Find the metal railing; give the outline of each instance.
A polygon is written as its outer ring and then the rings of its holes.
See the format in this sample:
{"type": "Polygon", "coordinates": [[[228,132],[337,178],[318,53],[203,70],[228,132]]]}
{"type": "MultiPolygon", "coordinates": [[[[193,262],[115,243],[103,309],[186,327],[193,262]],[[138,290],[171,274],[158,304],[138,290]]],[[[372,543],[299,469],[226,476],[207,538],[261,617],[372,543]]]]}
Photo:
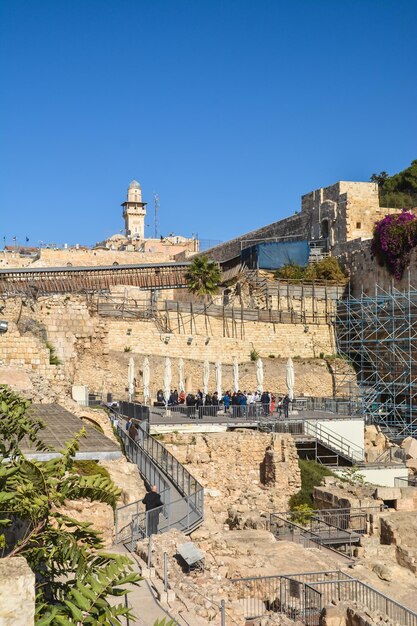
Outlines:
{"type": "Polygon", "coordinates": [[[415,478],[397,477],[395,478],[394,479],[394,486],[397,487],[401,488],[408,487],[417,487],[417,477],[415,478]]]}
{"type": "Polygon", "coordinates": [[[306,548],[324,548],[332,550],[345,557],[350,558],[353,556],[352,546],[360,541],[360,535],[353,531],[340,528],[330,523],[319,517],[310,515],[308,520],[302,525],[289,520],[284,516],[277,514],[271,514],[270,519],[270,527],[271,531],[278,540],[289,541],[300,544],[306,548]],[[343,550],[334,546],[345,546],[343,550]]]}
{"type": "Polygon", "coordinates": [[[320,443],[333,451],[338,455],[341,455],[355,463],[363,463],[365,456],[363,448],[332,431],[316,421],[310,420],[278,420],[274,421],[268,420],[260,420],[259,425],[260,430],[266,430],[270,432],[283,433],[288,433],[299,436],[303,435],[314,438],[320,443]]]}
{"type": "Polygon", "coordinates": [[[278,512],[270,514],[270,525],[273,524],[271,516],[277,515],[286,520],[304,526],[304,522],[308,523],[311,517],[322,520],[338,528],[345,530],[351,530],[358,534],[368,534],[368,524],[371,515],[375,515],[382,512],[387,509],[386,505],[372,506],[330,509],[318,509],[305,512],[293,511],[278,512]]]}
{"type": "MultiPolygon", "coordinates": [[[[163,499],[164,505],[160,512],[166,518],[158,523],[157,532],[164,532],[174,528],[179,529],[188,534],[202,523],[204,515],[204,488],[168,450],[164,445],[146,432],[139,423],[138,428],[138,441],[133,441],[125,430],[123,420],[119,420],[118,433],[123,442],[128,458],[137,465],[142,476],[149,485],[155,484],[160,494],[165,494],[163,499]],[[177,497],[172,498],[171,493],[176,493],[177,497]]],[[[121,507],[122,513],[117,512],[118,519],[118,528],[123,522],[125,528],[126,515],[131,513],[131,533],[130,538],[132,542],[135,535],[142,537],[149,531],[149,518],[144,511],[139,511],[138,503],[132,503],[130,511],[126,511],[126,507],[121,507]],[[124,522],[120,521],[122,514],[124,522]]]]}
{"type": "Polygon", "coordinates": [[[134,402],[120,401],[119,404],[119,412],[125,417],[141,421],[149,420],[149,407],[134,402]]]}
{"type": "Polygon", "coordinates": [[[401,464],[405,464],[407,459],[406,451],[404,449],[397,447],[390,447],[379,455],[372,463],[375,464],[394,464],[396,463],[401,464]]]}
{"type": "Polygon", "coordinates": [[[272,614],[282,613],[293,619],[299,619],[307,626],[318,626],[321,612],[324,606],[349,601],[364,607],[373,612],[378,612],[383,616],[403,626],[417,626],[417,614],[374,588],[340,571],[332,571],[262,577],[241,578],[231,580],[237,588],[238,596],[244,607],[246,619],[254,619],[264,617],[272,614]]]}

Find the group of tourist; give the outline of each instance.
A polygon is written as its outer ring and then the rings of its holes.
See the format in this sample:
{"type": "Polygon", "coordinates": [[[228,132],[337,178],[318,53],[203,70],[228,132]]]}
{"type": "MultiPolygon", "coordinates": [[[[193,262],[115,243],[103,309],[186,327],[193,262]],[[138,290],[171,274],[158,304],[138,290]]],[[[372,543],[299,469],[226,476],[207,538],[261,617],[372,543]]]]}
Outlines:
{"type": "Polygon", "coordinates": [[[283,416],[288,419],[289,413],[289,409],[291,401],[288,395],[277,397],[268,391],[259,391],[254,392],[240,391],[235,392],[227,391],[220,398],[218,392],[204,394],[199,388],[196,393],[191,393],[185,394],[184,390],[178,393],[177,389],[171,390],[167,403],[166,401],[163,390],[158,389],[156,405],[172,407],[181,405],[198,409],[201,407],[222,407],[226,413],[231,413],[235,417],[241,416],[245,411],[249,416],[259,414],[259,408],[263,415],[271,415],[276,411],[279,417],[283,416]],[[248,407],[248,409],[243,409],[243,407],[248,407]]]}

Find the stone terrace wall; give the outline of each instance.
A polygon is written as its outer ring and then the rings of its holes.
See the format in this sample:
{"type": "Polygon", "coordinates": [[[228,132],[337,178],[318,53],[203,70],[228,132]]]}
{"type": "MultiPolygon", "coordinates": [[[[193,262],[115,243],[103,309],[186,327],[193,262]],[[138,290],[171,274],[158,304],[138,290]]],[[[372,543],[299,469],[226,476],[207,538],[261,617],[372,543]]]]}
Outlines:
{"type": "MultiPolygon", "coordinates": [[[[332,396],[332,377],[323,361],[309,362],[307,360],[334,353],[333,328],[325,324],[277,324],[245,321],[229,327],[230,336],[224,337],[223,320],[199,315],[194,318],[192,332],[184,316],[179,322],[176,314],[168,314],[172,333],[162,332],[160,325],[153,320],[106,318],[97,316],[89,299],[84,296],[57,296],[41,297],[37,301],[5,299],[4,317],[9,321],[9,332],[0,337],[0,360],[5,367],[14,366],[41,374],[51,381],[64,383],[87,384],[94,391],[110,390],[124,396],[127,377],[127,362],[134,355],[137,367],[137,391],[142,387],[140,369],[145,354],[151,358],[152,384],[160,387],[163,376],[163,357],[168,356],[173,359],[173,371],[180,356],[185,360],[185,372],[191,388],[200,387],[202,379],[202,364],[206,359],[213,363],[219,360],[224,364],[223,386],[231,387],[233,358],[237,358],[240,364],[242,389],[256,387],[255,364],[249,360],[253,348],[263,357],[265,369],[265,385],[275,391],[285,393],[285,361],[290,356],[295,358],[297,394],[332,396]],[[60,366],[50,365],[46,341],[53,345],[61,362],[60,366]]],[[[214,366],[209,386],[214,389],[214,366]]],[[[178,376],[173,372],[173,381],[178,376]]]]}
{"type": "Polygon", "coordinates": [[[190,358],[200,360],[207,359],[213,361],[220,359],[226,363],[232,363],[234,357],[243,360],[247,360],[252,349],[258,351],[261,357],[267,357],[271,354],[285,358],[297,356],[303,358],[317,358],[321,353],[326,355],[334,353],[333,329],[327,325],[311,325],[307,328],[302,324],[279,324],[245,321],[238,324],[231,337],[224,337],[223,321],[219,319],[201,316],[195,317],[192,334],[185,325],[178,327],[176,315],[170,315],[172,333],[161,332],[153,322],[137,320],[125,321],[112,319],[107,322],[108,342],[108,350],[123,351],[128,348],[137,353],[165,356],[190,358]],[[187,343],[192,336],[191,346],[187,343]]]}
{"type": "MultiPolygon", "coordinates": [[[[42,267],[79,266],[101,266],[137,264],[141,264],[150,263],[155,264],[174,261],[176,256],[185,246],[177,246],[167,245],[165,249],[152,252],[125,251],[97,249],[78,249],[73,248],[63,249],[49,249],[43,248],[39,251],[40,257],[35,260],[30,257],[22,256],[17,252],[10,252],[0,251],[0,268],[14,268],[29,267],[38,268],[42,267]]],[[[187,258],[187,252],[183,256],[187,258]]]]}
{"type": "Polygon", "coordinates": [[[301,214],[297,214],[252,231],[251,231],[229,241],[204,251],[203,254],[219,262],[224,262],[239,256],[241,251],[241,243],[244,242],[244,247],[249,247],[257,242],[250,243],[248,240],[253,240],[266,239],[276,237],[288,237],[290,241],[292,236],[297,235],[299,239],[310,238],[310,234],[304,218],[301,214]]]}
{"type": "Polygon", "coordinates": [[[341,248],[340,255],[340,259],[343,265],[349,270],[351,278],[351,294],[358,297],[363,289],[366,294],[371,296],[375,294],[375,284],[377,284],[383,289],[388,291],[393,287],[400,291],[408,290],[408,280],[415,287],[417,287],[417,249],[412,251],[409,267],[404,273],[402,280],[395,280],[385,267],[380,266],[371,253],[371,241],[356,241],[349,242],[341,248]]]}

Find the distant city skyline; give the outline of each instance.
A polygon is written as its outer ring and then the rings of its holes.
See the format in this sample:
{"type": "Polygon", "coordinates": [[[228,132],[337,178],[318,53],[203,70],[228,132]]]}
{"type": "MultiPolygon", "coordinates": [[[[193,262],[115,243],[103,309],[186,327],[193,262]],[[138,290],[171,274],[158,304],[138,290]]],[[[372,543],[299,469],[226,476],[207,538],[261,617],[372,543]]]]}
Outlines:
{"type": "Polygon", "coordinates": [[[159,194],[159,234],[197,234],[201,239],[225,240],[300,211],[300,195],[341,180],[368,181],[372,173],[386,170],[390,175],[405,168],[416,158],[417,108],[415,25],[417,21],[416,2],[335,0],[249,1],[129,0],[54,1],[0,0],[0,77],[2,92],[0,103],[0,191],[0,243],[38,246],[42,243],[94,244],[123,229],[122,206],[129,182],[138,180],[148,207],[146,236],[153,236],[153,194],[159,194]]]}

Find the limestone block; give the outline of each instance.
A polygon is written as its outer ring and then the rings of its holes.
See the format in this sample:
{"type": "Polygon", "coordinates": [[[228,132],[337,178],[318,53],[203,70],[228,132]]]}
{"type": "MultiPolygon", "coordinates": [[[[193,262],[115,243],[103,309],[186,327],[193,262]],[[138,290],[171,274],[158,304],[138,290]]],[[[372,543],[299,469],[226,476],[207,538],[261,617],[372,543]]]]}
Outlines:
{"type": "Polygon", "coordinates": [[[346,607],[340,606],[333,606],[329,605],[324,608],[320,616],[320,622],[321,626],[346,626],[346,607]]]}
{"type": "Polygon", "coordinates": [[[1,626],[29,626],[34,623],[35,607],[35,576],[23,557],[13,557],[0,559],[0,622],[1,626]]]}
{"type": "Polygon", "coordinates": [[[375,491],[375,498],[381,500],[385,501],[390,500],[397,500],[401,498],[401,489],[399,488],[382,487],[378,487],[375,491]]]}
{"type": "Polygon", "coordinates": [[[417,459],[417,439],[416,439],[412,437],[408,437],[402,441],[401,447],[405,450],[408,459],[417,459]]]}

